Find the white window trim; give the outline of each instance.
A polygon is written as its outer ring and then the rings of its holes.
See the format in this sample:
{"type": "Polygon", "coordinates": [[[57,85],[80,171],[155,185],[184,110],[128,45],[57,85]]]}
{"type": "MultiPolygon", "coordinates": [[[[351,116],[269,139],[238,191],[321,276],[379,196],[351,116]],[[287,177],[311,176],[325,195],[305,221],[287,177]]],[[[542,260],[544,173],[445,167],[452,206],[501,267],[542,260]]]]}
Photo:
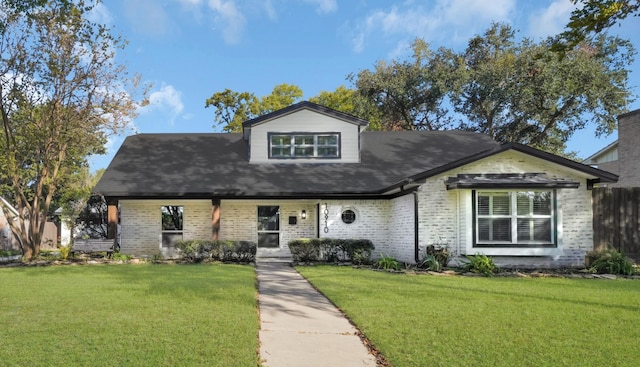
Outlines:
{"type": "Polygon", "coordinates": [[[465,190],[460,192],[459,198],[461,207],[465,208],[464,214],[465,218],[462,222],[464,223],[465,233],[464,237],[466,245],[463,249],[466,255],[483,254],[489,256],[540,256],[557,257],[562,255],[563,251],[563,204],[561,198],[561,190],[556,191],[556,238],[557,240],[555,248],[547,247],[528,248],[522,247],[474,247],[473,229],[475,225],[474,218],[472,200],[472,190],[465,190]]]}
{"type": "Polygon", "coordinates": [[[293,133],[280,133],[274,132],[268,134],[268,155],[269,159],[279,160],[283,159],[339,159],[341,156],[341,142],[340,133],[335,132],[323,133],[311,133],[307,132],[293,133]],[[290,137],[290,144],[280,145],[271,143],[274,136],[286,136],[290,137]],[[318,144],[318,137],[322,136],[332,136],[336,138],[336,144],[318,144]],[[290,149],[290,156],[273,156],[273,148],[288,148],[290,149]],[[296,144],[295,137],[297,136],[313,137],[313,145],[309,144],[296,144]],[[313,155],[295,155],[295,148],[308,148],[313,146],[313,155]],[[336,155],[318,155],[318,148],[331,148],[336,147],[336,155]]]}

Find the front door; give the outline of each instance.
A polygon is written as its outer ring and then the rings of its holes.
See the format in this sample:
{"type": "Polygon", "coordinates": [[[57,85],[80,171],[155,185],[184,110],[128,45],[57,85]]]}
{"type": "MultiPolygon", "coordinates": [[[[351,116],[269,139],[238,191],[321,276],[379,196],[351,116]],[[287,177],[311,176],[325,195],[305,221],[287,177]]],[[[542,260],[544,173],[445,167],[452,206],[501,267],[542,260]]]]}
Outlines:
{"type": "Polygon", "coordinates": [[[280,234],[279,230],[280,216],[280,210],[279,206],[258,206],[257,215],[258,243],[258,248],[279,248],[279,238],[280,234]]]}

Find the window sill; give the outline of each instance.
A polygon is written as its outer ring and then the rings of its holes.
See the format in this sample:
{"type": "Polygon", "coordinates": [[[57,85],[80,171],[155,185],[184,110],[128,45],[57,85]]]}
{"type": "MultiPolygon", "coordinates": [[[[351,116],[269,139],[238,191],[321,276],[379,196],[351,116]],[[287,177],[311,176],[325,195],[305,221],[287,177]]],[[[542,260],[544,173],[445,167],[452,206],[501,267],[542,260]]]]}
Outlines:
{"type": "Polygon", "coordinates": [[[495,247],[472,247],[467,249],[467,254],[471,255],[479,253],[489,256],[559,256],[562,254],[562,250],[558,248],[548,248],[540,247],[536,248],[510,247],[503,247],[499,248],[495,247]]]}

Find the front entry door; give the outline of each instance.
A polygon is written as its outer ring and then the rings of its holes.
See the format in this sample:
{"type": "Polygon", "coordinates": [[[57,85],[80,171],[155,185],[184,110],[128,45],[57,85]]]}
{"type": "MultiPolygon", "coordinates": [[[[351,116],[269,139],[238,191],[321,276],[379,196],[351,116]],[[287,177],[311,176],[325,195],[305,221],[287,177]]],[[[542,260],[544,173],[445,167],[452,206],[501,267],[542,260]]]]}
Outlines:
{"type": "Polygon", "coordinates": [[[257,215],[258,243],[258,248],[279,248],[279,234],[280,213],[279,206],[258,206],[257,215]]]}

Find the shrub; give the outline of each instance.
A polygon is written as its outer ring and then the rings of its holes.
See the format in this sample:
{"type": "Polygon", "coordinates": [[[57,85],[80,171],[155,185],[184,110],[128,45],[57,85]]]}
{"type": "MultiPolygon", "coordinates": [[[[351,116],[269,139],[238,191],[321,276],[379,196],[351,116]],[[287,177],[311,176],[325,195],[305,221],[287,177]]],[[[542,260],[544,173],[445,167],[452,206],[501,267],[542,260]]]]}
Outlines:
{"type": "Polygon", "coordinates": [[[496,268],[492,258],[487,256],[483,254],[477,254],[475,255],[466,255],[467,260],[469,261],[462,265],[463,270],[475,273],[483,274],[490,277],[494,275],[496,268]]]}
{"type": "Polygon", "coordinates": [[[132,259],[133,257],[133,256],[125,254],[123,254],[119,252],[114,252],[112,256],[112,259],[117,261],[119,260],[124,261],[128,261],[132,259]]]}
{"type": "Polygon", "coordinates": [[[399,270],[400,268],[400,263],[394,258],[389,256],[383,255],[381,258],[374,263],[374,266],[379,269],[390,270],[399,270]]]}
{"type": "Polygon", "coordinates": [[[235,256],[237,261],[246,263],[254,261],[256,256],[257,248],[257,244],[253,242],[249,241],[237,241],[234,246],[235,250],[235,256]]]}
{"type": "Polygon", "coordinates": [[[435,243],[432,245],[427,246],[425,250],[425,254],[422,260],[418,265],[418,267],[431,271],[440,271],[447,266],[451,256],[446,243],[435,243]]]}
{"type": "Polygon", "coordinates": [[[288,245],[294,261],[303,262],[310,262],[317,261],[320,257],[321,241],[318,239],[306,239],[296,239],[289,242],[288,245]]]}
{"type": "Polygon", "coordinates": [[[426,255],[423,259],[418,265],[419,268],[422,268],[427,270],[430,271],[440,272],[442,269],[442,265],[437,259],[434,255],[426,255]]]}
{"type": "Polygon", "coordinates": [[[590,259],[590,270],[596,273],[605,273],[614,274],[631,275],[634,271],[633,261],[628,258],[622,253],[615,249],[610,247],[604,249],[592,251],[587,254],[587,259],[590,259]]]}
{"type": "Polygon", "coordinates": [[[370,240],[362,239],[346,239],[344,240],[338,240],[338,248],[342,251],[343,255],[343,259],[349,259],[353,263],[358,265],[362,264],[366,264],[370,263],[371,252],[375,249],[374,245],[370,240]]]}
{"type": "Polygon", "coordinates": [[[252,262],[255,258],[257,247],[255,243],[250,241],[208,240],[181,240],[176,243],[176,247],[181,250],[183,258],[193,263],[201,262],[207,260],[214,260],[234,262],[252,262]]]}
{"type": "Polygon", "coordinates": [[[72,252],[71,253],[72,247],[70,244],[66,246],[59,245],[58,248],[60,252],[60,255],[61,259],[66,260],[67,260],[72,252]]]}

